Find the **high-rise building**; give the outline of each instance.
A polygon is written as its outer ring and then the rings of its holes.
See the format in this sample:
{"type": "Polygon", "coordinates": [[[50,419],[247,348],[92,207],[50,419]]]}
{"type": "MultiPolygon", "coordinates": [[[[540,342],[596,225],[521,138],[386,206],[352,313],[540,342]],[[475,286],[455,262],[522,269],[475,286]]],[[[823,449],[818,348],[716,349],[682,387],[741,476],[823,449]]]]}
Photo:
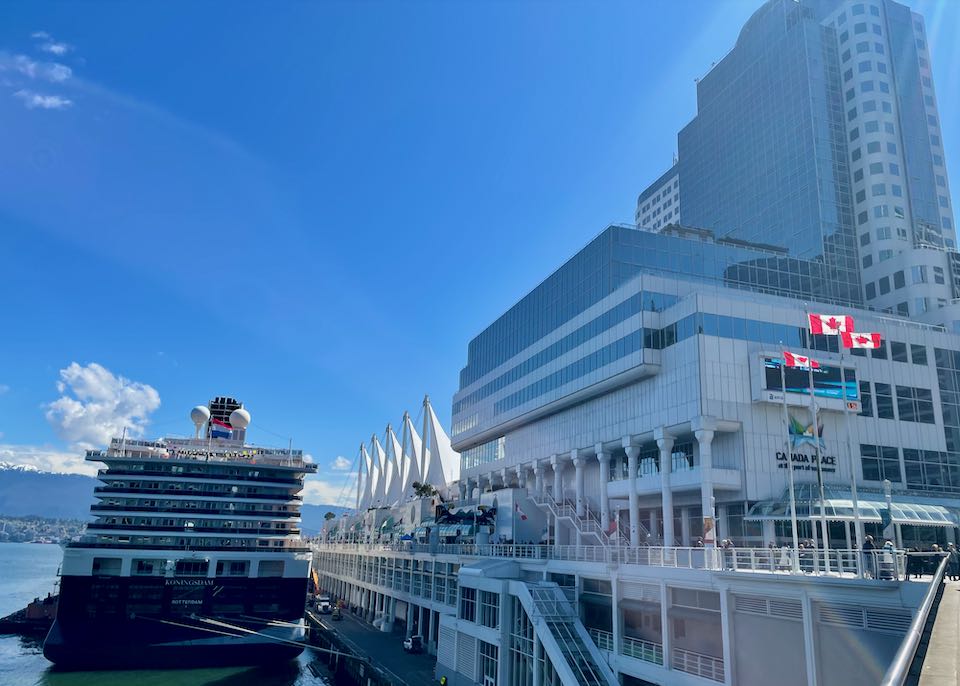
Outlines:
{"type": "Polygon", "coordinates": [[[659,230],[656,220],[643,211],[668,177],[677,184],[684,215],[673,222],[711,230],[715,235],[782,247],[795,257],[823,262],[829,271],[832,298],[860,303],[869,308],[954,326],[960,315],[950,303],[960,294],[955,284],[956,236],[923,17],[893,0],[769,0],[745,23],[734,48],[697,83],[698,115],[678,133],[679,162],[639,197],[637,216],[638,228],[659,230]]]}

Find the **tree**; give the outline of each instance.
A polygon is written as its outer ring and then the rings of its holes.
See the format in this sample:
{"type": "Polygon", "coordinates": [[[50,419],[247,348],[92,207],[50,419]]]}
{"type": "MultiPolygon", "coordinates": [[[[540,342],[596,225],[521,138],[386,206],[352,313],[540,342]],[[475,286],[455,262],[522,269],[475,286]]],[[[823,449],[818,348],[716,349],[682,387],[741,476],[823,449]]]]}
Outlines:
{"type": "Polygon", "coordinates": [[[412,486],[415,494],[418,497],[430,497],[436,494],[436,489],[432,485],[418,482],[413,482],[412,486]]]}
{"type": "Polygon", "coordinates": [[[332,512],[329,511],[325,513],[324,518],[324,519],[328,521],[336,518],[336,514],[332,512]]]}

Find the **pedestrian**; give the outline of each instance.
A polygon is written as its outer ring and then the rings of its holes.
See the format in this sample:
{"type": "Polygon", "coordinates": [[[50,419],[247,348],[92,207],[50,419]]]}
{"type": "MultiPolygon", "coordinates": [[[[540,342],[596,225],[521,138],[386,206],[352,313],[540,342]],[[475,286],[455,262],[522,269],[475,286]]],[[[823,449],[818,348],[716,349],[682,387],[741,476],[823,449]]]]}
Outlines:
{"type": "Polygon", "coordinates": [[[863,569],[863,576],[866,578],[874,578],[875,574],[875,552],[877,547],[872,536],[868,534],[865,538],[862,551],[863,569]]]}
{"type": "Polygon", "coordinates": [[[780,551],[780,558],[778,566],[779,570],[788,571],[792,569],[791,549],[787,544],[783,544],[780,551]]]}
{"type": "Polygon", "coordinates": [[[947,547],[948,556],[947,569],[947,573],[951,580],[954,581],[960,580],[960,552],[952,542],[947,547]]]}

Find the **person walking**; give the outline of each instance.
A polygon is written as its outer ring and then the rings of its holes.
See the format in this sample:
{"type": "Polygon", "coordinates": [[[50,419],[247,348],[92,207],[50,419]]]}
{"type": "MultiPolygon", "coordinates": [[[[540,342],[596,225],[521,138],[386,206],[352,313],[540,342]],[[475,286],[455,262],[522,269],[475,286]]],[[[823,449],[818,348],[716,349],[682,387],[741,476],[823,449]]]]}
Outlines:
{"type": "Polygon", "coordinates": [[[875,578],[875,552],[877,547],[872,536],[868,534],[864,540],[862,551],[863,569],[864,578],[875,578]]]}
{"type": "Polygon", "coordinates": [[[952,542],[947,547],[948,558],[947,567],[947,574],[952,581],[960,580],[960,552],[952,542]]]}

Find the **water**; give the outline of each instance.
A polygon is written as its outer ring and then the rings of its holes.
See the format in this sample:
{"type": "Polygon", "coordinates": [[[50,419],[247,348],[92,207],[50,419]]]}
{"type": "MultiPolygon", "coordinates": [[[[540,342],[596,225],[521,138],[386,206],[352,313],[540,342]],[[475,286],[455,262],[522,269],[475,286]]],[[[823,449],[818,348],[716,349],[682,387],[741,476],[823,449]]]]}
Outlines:
{"type": "MultiPolygon", "coordinates": [[[[306,666],[313,659],[308,649],[297,660],[265,668],[244,668],[136,671],[76,672],[59,672],[43,657],[41,641],[13,636],[0,636],[0,684],[5,686],[149,686],[324,686],[327,682],[313,676],[306,666]]],[[[54,545],[3,543],[0,547],[0,616],[5,616],[23,607],[37,596],[42,597],[54,590],[62,554],[61,547],[54,545]]]]}

